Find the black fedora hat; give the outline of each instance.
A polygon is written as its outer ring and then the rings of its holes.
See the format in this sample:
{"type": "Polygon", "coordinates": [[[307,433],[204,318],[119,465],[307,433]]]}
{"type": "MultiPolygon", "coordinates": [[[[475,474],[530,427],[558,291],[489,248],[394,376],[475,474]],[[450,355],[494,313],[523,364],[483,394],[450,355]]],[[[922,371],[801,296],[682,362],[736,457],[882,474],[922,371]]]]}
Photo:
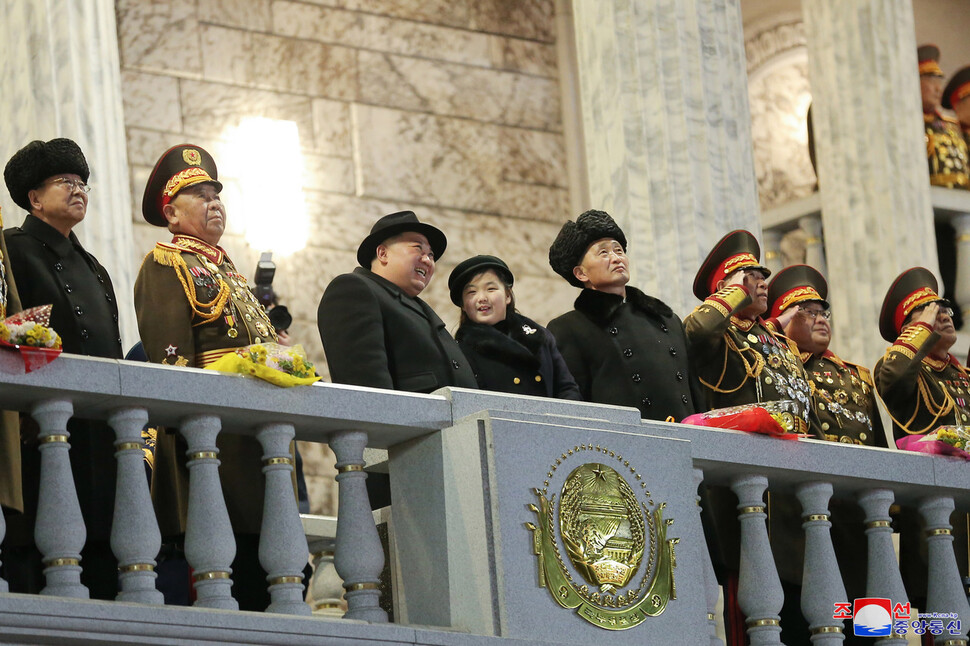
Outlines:
{"type": "Polygon", "coordinates": [[[4,179],[9,192],[15,204],[30,212],[29,191],[38,187],[47,179],[58,174],[77,174],[86,184],[90,174],[89,168],[84,155],[77,143],[68,138],[56,138],[46,142],[36,140],[29,143],[14,154],[7,163],[4,170],[4,179]]]}
{"type": "Polygon", "coordinates": [[[703,300],[716,291],[716,284],[738,269],[753,268],[761,270],[766,278],[771,274],[770,270],[760,263],[760,246],[754,235],[745,230],[735,230],[725,235],[714,247],[708,255],[695,277],[693,285],[693,292],[697,298],[703,300]]]}
{"type": "Polygon", "coordinates": [[[462,292],[467,282],[478,274],[489,269],[494,269],[510,288],[514,282],[514,276],[506,263],[499,258],[489,255],[479,255],[467,259],[458,264],[449,275],[448,286],[452,302],[460,307],[462,303],[462,292]]]}
{"type": "Polygon", "coordinates": [[[361,242],[357,252],[357,258],[359,265],[369,270],[372,261],[375,257],[377,247],[384,241],[391,237],[404,232],[418,232],[427,238],[435,257],[436,261],[441,259],[447,246],[447,239],[442,231],[431,225],[420,222],[413,211],[401,211],[383,216],[373,226],[368,236],[361,242]]]}
{"type": "Polygon", "coordinates": [[[143,195],[142,208],[143,217],[148,222],[156,226],[166,227],[168,223],[163,213],[163,207],[174,199],[179,191],[190,186],[201,183],[212,183],[220,193],[224,187],[218,180],[218,171],[213,158],[207,151],[196,145],[187,143],[175,146],[163,153],[156,163],[149,178],[143,195]]]}
{"type": "Polygon", "coordinates": [[[948,305],[949,303],[938,294],[938,280],[928,269],[921,267],[913,267],[901,273],[890,287],[884,299],[879,318],[880,333],[887,342],[894,342],[899,335],[906,319],[913,310],[929,303],[938,302],[948,305]]]}
{"type": "Polygon", "coordinates": [[[811,301],[820,302],[825,309],[829,309],[829,303],[825,300],[827,296],[827,283],[821,273],[811,266],[801,264],[787,267],[779,272],[768,285],[768,306],[771,317],[777,317],[788,308],[799,303],[811,301]]]}
{"type": "Polygon", "coordinates": [[[580,262],[591,245],[596,241],[606,238],[617,240],[625,251],[627,247],[627,240],[623,232],[612,217],[608,213],[598,210],[588,210],[578,216],[575,222],[569,221],[565,222],[549,249],[549,262],[553,270],[573,286],[583,288],[583,283],[574,275],[573,270],[580,262]]]}

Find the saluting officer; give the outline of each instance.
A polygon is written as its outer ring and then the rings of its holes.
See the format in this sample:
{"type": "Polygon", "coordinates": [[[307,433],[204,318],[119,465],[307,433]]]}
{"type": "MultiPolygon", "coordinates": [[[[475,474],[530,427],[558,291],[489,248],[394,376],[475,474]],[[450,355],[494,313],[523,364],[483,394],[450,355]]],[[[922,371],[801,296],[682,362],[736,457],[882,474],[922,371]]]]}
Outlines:
{"type": "Polygon", "coordinates": [[[550,264],[555,271],[572,285],[583,289],[573,305],[575,309],[552,320],[548,326],[585,400],[594,402],[637,407],[644,418],[663,420],[672,416],[676,422],[696,412],[696,387],[688,362],[686,339],[681,321],[665,303],[628,285],[630,278],[625,235],[610,215],[602,211],[591,210],[564,224],[549,252],[550,264]]]}
{"type": "Polygon", "coordinates": [[[695,277],[694,294],[704,301],[684,321],[692,358],[706,394],[706,409],[715,409],[747,404],[785,400],[792,401],[791,415],[786,416],[790,432],[808,433],[821,437],[820,426],[812,410],[811,389],[795,344],[766,325],[761,317],[767,310],[768,293],[766,281],[771,272],[759,262],[760,246],[750,231],[736,230],[725,235],[713,248],[695,277]]]}
{"type": "MultiPolygon", "coordinates": [[[[222,189],[215,162],[207,151],[193,144],[181,144],[166,151],[155,164],[143,195],[142,212],[146,221],[174,233],[171,243],[159,242],[144,259],[135,284],[135,307],[141,339],[149,361],[179,366],[204,367],[237,348],[278,339],[265,311],[219,243],[226,226],[226,210],[219,195],[222,189]]],[[[255,438],[223,432],[218,438],[222,489],[237,542],[236,560],[232,563],[235,596],[241,609],[264,610],[269,602],[265,578],[257,554],[263,503],[262,450],[255,438]]],[[[156,447],[153,496],[163,538],[177,541],[186,528],[188,478],[184,440],[171,428],[159,433],[156,447]]]]}
{"type": "Polygon", "coordinates": [[[769,283],[768,294],[771,317],[782,325],[786,336],[796,343],[802,360],[809,377],[823,434],[826,440],[874,446],[886,447],[886,440],[875,398],[875,388],[870,371],[865,367],[841,359],[828,348],[831,341],[830,308],[827,298],[827,284],[823,276],[815,269],[806,265],[794,265],[781,270],[769,283]]]}
{"type": "Polygon", "coordinates": [[[879,319],[880,331],[884,339],[892,343],[875,367],[875,384],[894,422],[894,437],[898,440],[909,435],[929,433],[941,425],[970,426],[970,378],[966,369],[949,351],[957,338],[949,304],[937,294],[938,282],[929,269],[915,267],[905,271],[897,277],[885,297],[879,319]]]}

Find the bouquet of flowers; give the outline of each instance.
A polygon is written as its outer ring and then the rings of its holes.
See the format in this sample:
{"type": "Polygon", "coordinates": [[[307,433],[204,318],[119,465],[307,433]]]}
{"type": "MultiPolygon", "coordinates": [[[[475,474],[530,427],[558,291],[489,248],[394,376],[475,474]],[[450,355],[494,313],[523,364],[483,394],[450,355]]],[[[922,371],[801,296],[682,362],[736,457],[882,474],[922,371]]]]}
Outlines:
{"type": "Polygon", "coordinates": [[[731,429],[774,436],[786,439],[794,439],[807,436],[798,431],[799,425],[798,408],[792,400],[780,400],[769,402],[743,405],[713,410],[688,416],[680,423],[700,426],[731,429]]]}
{"type": "Polygon", "coordinates": [[[321,379],[315,372],[314,365],[307,358],[304,350],[301,345],[289,347],[271,343],[262,343],[244,347],[223,356],[205,368],[207,369],[233,373],[248,374],[282,387],[288,387],[311,384],[321,379]]]}
{"type": "Polygon", "coordinates": [[[940,455],[950,455],[970,459],[970,431],[961,426],[940,426],[930,433],[923,435],[911,435],[896,440],[897,448],[904,450],[940,455]]]}
{"type": "Polygon", "coordinates": [[[23,359],[25,372],[30,372],[51,362],[61,353],[62,343],[61,338],[49,325],[51,304],[27,309],[0,322],[0,346],[18,350],[23,359]]]}

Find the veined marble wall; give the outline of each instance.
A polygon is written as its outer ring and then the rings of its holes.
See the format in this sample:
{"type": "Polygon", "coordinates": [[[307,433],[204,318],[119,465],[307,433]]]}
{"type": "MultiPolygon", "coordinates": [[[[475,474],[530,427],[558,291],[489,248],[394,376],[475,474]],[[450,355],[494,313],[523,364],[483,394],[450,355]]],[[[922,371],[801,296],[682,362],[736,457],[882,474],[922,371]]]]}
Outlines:
{"type": "MultiPolygon", "coordinates": [[[[116,0],[135,239],[135,263],[168,233],[141,221],[141,199],[149,172],[158,156],[170,146],[189,141],[207,148],[224,168],[233,128],[248,116],[295,121],[306,171],[303,186],[310,220],[305,248],[286,257],[276,257],[275,289],[296,318],[290,334],[322,368],[326,368],[315,319],[318,300],[332,277],[354,269],[356,247],[380,215],[407,208],[447,232],[450,245],[424,297],[453,329],[459,311],[448,299],[447,277],[455,263],[483,252],[504,257],[516,274],[516,298],[522,312],[543,322],[571,308],[577,291],[552,272],[547,261],[548,248],[569,213],[553,0],[313,0],[116,0]]],[[[252,188],[223,173],[229,228],[222,243],[241,271],[251,276],[261,249],[247,245],[238,214],[252,188]]],[[[268,211],[259,226],[272,230],[277,217],[268,211]]],[[[327,458],[307,455],[313,465],[327,458]]],[[[325,487],[325,477],[310,486],[325,487]]]]}
{"type": "Polygon", "coordinates": [[[802,19],[781,19],[749,31],[745,46],[748,69],[752,136],[759,197],[762,210],[779,206],[793,199],[808,196],[814,189],[817,180],[811,164],[807,142],[807,113],[811,100],[808,72],[808,56],[802,19]]]}

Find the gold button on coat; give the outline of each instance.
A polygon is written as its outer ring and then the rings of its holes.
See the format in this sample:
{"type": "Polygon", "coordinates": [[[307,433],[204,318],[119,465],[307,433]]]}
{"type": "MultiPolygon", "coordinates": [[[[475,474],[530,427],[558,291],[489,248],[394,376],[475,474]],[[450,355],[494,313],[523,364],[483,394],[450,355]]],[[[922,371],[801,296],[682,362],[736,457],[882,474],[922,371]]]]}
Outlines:
{"type": "Polygon", "coordinates": [[[513,383],[517,385],[521,382],[520,378],[516,377],[513,379],[513,383]]]}

